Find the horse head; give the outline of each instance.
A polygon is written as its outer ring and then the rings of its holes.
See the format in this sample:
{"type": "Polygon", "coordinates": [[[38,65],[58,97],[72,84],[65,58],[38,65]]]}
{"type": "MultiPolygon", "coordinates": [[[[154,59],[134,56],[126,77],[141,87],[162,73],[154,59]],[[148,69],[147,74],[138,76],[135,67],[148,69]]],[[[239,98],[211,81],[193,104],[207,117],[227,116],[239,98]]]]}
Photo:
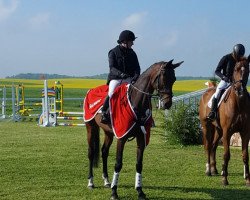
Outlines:
{"type": "Polygon", "coordinates": [[[246,92],[246,86],[248,81],[249,73],[249,67],[250,57],[246,58],[245,57],[236,63],[233,74],[233,87],[235,91],[237,96],[242,97],[244,93],[245,90],[246,92]]]}
{"type": "Polygon", "coordinates": [[[175,64],[171,63],[174,61],[172,60],[168,61],[170,62],[162,62],[161,61],[159,70],[155,71],[155,75],[154,73],[152,80],[152,84],[155,91],[156,90],[160,99],[161,104],[161,108],[165,109],[169,109],[172,105],[172,100],[173,94],[172,89],[173,85],[176,80],[175,73],[175,68],[179,67],[184,61],[175,64]]]}

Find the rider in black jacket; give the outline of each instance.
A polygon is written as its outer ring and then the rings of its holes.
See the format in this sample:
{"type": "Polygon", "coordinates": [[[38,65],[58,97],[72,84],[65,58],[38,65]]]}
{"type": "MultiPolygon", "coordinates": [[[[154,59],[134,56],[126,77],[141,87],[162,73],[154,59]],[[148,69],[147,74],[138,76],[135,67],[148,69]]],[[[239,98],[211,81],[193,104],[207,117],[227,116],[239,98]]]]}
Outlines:
{"type": "Polygon", "coordinates": [[[120,33],[117,46],[109,51],[108,55],[109,61],[109,69],[110,69],[108,77],[107,83],[109,86],[108,96],[106,97],[102,110],[102,115],[101,122],[104,123],[109,123],[109,116],[107,111],[109,106],[109,99],[112,95],[114,91],[115,88],[122,83],[126,82],[128,83],[135,82],[138,78],[140,74],[140,67],[138,59],[136,54],[131,47],[132,47],[133,43],[136,38],[133,32],[128,30],[125,30],[120,33]]]}
{"type": "Polygon", "coordinates": [[[214,96],[212,100],[212,104],[210,113],[208,114],[207,118],[211,120],[214,120],[216,116],[216,112],[219,100],[221,96],[222,90],[229,86],[232,81],[232,77],[235,65],[237,61],[238,61],[244,56],[245,52],[245,47],[241,44],[236,44],[233,48],[233,52],[222,57],[215,71],[215,74],[221,78],[221,80],[216,89],[214,96]]]}

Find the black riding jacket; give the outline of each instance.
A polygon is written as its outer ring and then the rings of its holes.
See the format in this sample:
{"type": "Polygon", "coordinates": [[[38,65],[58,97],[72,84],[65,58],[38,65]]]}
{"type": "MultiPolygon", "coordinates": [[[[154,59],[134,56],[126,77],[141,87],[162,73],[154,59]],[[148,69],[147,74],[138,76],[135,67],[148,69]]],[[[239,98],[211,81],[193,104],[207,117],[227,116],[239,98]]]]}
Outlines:
{"type": "Polygon", "coordinates": [[[138,59],[136,53],[132,50],[134,49],[128,49],[123,47],[119,45],[117,45],[117,46],[109,51],[108,55],[109,61],[109,65],[110,71],[108,77],[108,83],[112,80],[122,79],[121,75],[122,73],[127,75],[132,78],[135,77],[137,77],[138,78],[140,74],[140,67],[138,59]]]}
{"type": "Polygon", "coordinates": [[[236,62],[236,61],[233,56],[231,52],[230,54],[228,54],[222,57],[215,71],[215,74],[221,78],[222,80],[225,76],[226,77],[231,81],[232,81],[232,77],[234,69],[236,62]]]}

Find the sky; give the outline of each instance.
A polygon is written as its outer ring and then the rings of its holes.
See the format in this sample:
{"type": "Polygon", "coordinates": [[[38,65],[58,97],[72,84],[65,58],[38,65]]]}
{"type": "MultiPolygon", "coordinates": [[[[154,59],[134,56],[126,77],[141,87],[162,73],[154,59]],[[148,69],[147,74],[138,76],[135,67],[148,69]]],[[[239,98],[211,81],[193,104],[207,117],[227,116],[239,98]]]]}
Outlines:
{"type": "Polygon", "coordinates": [[[132,47],[137,54],[142,72],[156,62],[174,59],[174,63],[184,61],[182,65],[176,69],[176,76],[200,76],[213,77],[215,68],[222,56],[231,52],[234,45],[241,42],[246,48],[246,55],[250,54],[250,0],[245,0],[0,0],[0,79],[21,73],[44,73],[77,76],[91,76],[109,72],[108,59],[108,52],[117,45],[117,40],[121,31],[129,29],[134,32],[137,38],[132,47]]]}

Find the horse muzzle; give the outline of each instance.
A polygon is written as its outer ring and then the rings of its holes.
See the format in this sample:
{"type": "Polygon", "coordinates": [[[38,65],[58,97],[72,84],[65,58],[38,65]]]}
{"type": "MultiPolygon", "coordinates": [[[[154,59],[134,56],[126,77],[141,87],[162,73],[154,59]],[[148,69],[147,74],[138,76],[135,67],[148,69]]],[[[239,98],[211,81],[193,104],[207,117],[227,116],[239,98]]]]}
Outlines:
{"type": "Polygon", "coordinates": [[[172,105],[172,100],[168,101],[161,101],[161,102],[160,105],[161,103],[161,108],[164,109],[170,109],[172,105]]]}

